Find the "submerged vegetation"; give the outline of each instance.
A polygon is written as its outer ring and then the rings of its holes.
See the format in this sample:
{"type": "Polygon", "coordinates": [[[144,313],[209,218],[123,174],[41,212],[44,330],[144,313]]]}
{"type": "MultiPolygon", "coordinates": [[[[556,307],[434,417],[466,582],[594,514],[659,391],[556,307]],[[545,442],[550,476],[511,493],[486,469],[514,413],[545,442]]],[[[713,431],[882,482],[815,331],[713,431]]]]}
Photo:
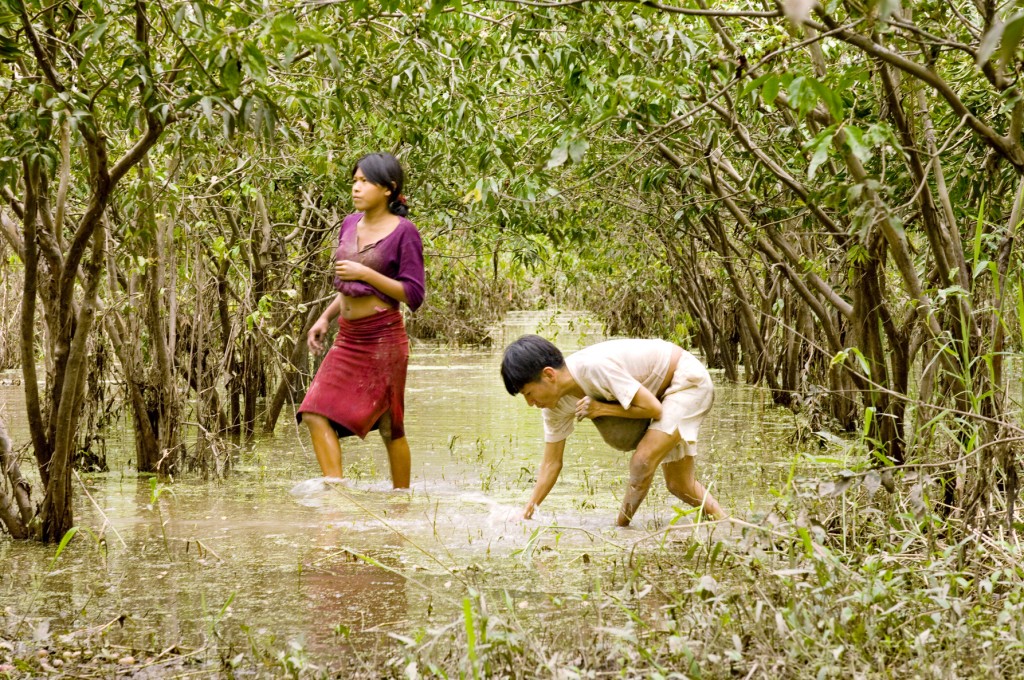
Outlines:
{"type": "MultiPolygon", "coordinates": [[[[72,677],[104,677],[124,673],[198,677],[413,678],[756,677],[760,678],[849,677],[1013,677],[1024,671],[1024,575],[1015,543],[1000,532],[955,539],[948,520],[928,512],[922,503],[933,486],[923,477],[887,495],[865,479],[840,499],[809,481],[797,482],[768,515],[696,525],[692,512],[680,510],[670,525],[600,537],[587,548],[568,539],[574,527],[538,526],[520,549],[498,561],[459,563],[441,553],[423,559],[427,567],[413,569],[344,543],[300,568],[366,584],[390,579],[409,594],[408,607],[422,619],[416,625],[368,621],[359,626],[323,621],[320,642],[252,627],[229,614],[238,593],[225,593],[205,608],[197,627],[202,644],[191,646],[146,627],[147,614],[120,615],[67,633],[48,630],[47,619],[8,610],[0,619],[0,676],[25,677],[44,672],[72,677]],[[516,569],[583,573],[574,586],[543,593],[501,583],[515,579],[516,569]]],[[[181,550],[164,571],[183,578],[213,556],[194,545],[190,557],[181,550]]],[[[90,546],[77,560],[102,560],[100,545],[86,540],[90,546]]],[[[61,572],[39,576],[34,588],[42,589],[61,572]]],[[[58,553],[50,569],[69,557],[58,553]]]]}
{"type": "MultiPolygon", "coordinates": [[[[688,519],[609,554],[532,553],[585,565],[596,585],[549,601],[550,619],[525,615],[514,595],[474,577],[423,629],[401,631],[366,659],[352,641],[351,669],[328,668],[300,645],[253,632],[246,647],[148,648],[141,637],[110,644],[116,616],[56,643],[22,611],[6,610],[0,623],[0,674],[30,674],[72,666],[84,676],[144,665],[154,672],[491,676],[657,675],[771,677],[912,675],[950,677],[1021,674],[1019,471],[1022,431],[1019,367],[1024,299],[1019,231],[1024,218],[1024,95],[1020,87],[1023,16],[1015,3],[851,1],[782,3],[449,1],[230,3],[0,0],[0,371],[23,391],[27,420],[19,442],[0,431],[0,547],[25,538],[63,548],[92,541],[104,559],[114,526],[85,529],[73,515],[84,472],[108,469],[106,439],[121,425],[130,431],[135,473],[158,475],[149,504],[159,510],[181,480],[224,480],[238,464],[242,443],[279,429],[316,368],[304,338],[330,293],[329,258],[339,219],[347,212],[350,163],[367,150],[389,149],[407,165],[411,208],[426,242],[429,301],[407,324],[417,339],[486,345],[491,325],[511,309],[586,308],[614,334],[667,337],[697,349],[726,379],[764,387],[776,404],[799,414],[790,447],[849,447],[842,470],[799,463],[771,506],[689,533],[688,519]]],[[[524,486],[529,470],[510,472],[505,486],[524,486]]],[[[211,613],[210,640],[227,624],[211,613]]],[[[479,487],[497,488],[494,464],[479,487]]]]}

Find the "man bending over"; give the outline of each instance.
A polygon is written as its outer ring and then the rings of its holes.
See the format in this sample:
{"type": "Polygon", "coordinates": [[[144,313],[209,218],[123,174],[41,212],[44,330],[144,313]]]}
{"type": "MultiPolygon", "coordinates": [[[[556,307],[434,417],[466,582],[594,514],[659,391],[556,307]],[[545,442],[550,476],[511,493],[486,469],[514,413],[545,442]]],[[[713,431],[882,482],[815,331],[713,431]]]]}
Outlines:
{"type": "Polygon", "coordinates": [[[540,336],[527,334],[506,347],[500,368],[506,388],[511,395],[522,394],[529,405],[542,408],[545,437],[543,458],[533,493],[522,514],[528,520],[555,484],[562,468],[565,440],[572,433],[575,421],[608,416],[652,421],[630,460],[629,482],[617,521],[618,525],[627,527],[648,491],[660,463],[670,493],[716,518],[726,516],[719,504],[695,478],[696,442],[700,424],[714,401],[714,390],[710,375],[698,359],[678,346],[662,340],[644,339],[611,340],[592,345],[564,358],[558,348],[540,336]]]}

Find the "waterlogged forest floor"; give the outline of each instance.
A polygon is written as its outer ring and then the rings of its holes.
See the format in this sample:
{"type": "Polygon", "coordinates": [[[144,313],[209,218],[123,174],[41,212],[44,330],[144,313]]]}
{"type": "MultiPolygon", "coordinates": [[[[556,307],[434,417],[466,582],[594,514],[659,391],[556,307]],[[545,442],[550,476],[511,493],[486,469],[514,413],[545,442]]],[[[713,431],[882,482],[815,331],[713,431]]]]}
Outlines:
{"type": "MultiPolygon", "coordinates": [[[[126,458],[132,442],[109,436],[110,471],[76,478],[76,532],[62,547],[0,541],[0,677],[742,677],[1010,677],[1024,674],[1021,548],[996,517],[983,533],[931,514],[934,481],[915,470],[884,477],[856,467],[864,456],[855,443],[811,433],[797,416],[772,406],[763,391],[721,384],[714,412],[702,431],[700,475],[734,515],[728,522],[706,523],[667,494],[658,480],[631,529],[612,527],[625,476],[625,458],[608,450],[585,424],[571,439],[561,479],[532,522],[514,518],[532,486],[540,448],[539,412],[502,393],[492,353],[420,352],[410,369],[408,430],[415,454],[412,490],[390,491],[383,448],[373,437],[346,448],[346,484],[324,488],[302,432],[286,422],[276,434],[236,448],[230,473],[222,480],[160,480],[135,474],[126,458]]],[[[20,438],[13,392],[6,394],[12,435],[20,438]]]]}

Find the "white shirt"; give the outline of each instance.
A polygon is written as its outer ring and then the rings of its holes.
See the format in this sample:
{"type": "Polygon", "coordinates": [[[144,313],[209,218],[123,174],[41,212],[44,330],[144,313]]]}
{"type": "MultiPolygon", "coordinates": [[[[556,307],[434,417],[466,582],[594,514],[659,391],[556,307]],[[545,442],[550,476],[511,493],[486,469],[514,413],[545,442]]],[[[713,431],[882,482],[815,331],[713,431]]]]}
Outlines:
{"type": "MultiPolygon", "coordinates": [[[[586,396],[603,401],[617,402],[624,408],[629,408],[641,385],[655,395],[671,371],[671,358],[676,346],[664,340],[648,339],[624,339],[601,342],[578,351],[565,358],[566,367],[586,396]]],[[[554,407],[542,409],[546,442],[564,441],[574,430],[577,396],[566,395],[554,407]]],[[[694,371],[695,377],[706,374],[706,370],[697,358],[684,351],[676,370],[694,371]]]]}

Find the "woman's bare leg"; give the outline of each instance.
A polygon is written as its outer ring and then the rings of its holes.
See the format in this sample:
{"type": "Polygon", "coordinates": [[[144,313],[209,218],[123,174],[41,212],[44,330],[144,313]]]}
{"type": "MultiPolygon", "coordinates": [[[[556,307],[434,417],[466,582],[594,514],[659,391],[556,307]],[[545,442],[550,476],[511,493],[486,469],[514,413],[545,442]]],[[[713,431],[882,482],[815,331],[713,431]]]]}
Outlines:
{"type": "Polygon", "coordinates": [[[394,489],[404,489],[409,488],[410,482],[411,458],[410,448],[406,437],[392,439],[382,436],[387,450],[394,489]]]}
{"type": "Polygon", "coordinates": [[[313,449],[324,476],[330,478],[342,478],[342,453],[339,439],[327,418],[317,414],[309,413],[302,413],[302,420],[307,426],[310,432],[313,449]]]}

